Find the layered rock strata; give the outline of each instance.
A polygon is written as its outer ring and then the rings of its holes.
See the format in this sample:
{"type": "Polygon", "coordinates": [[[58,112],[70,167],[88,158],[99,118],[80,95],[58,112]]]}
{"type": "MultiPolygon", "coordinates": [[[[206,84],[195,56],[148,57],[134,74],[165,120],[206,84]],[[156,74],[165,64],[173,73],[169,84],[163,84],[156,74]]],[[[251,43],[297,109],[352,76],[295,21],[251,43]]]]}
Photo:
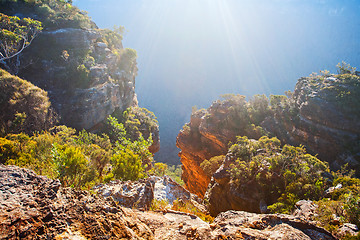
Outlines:
{"type": "Polygon", "coordinates": [[[35,40],[30,47],[21,55],[21,61],[25,65],[19,73],[20,76],[49,92],[49,96],[53,105],[60,115],[63,124],[80,129],[88,129],[103,121],[108,115],[113,113],[117,109],[123,111],[132,106],[137,106],[137,100],[135,92],[135,77],[137,73],[137,69],[135,65],[127,71],[120,69],[114,55],[108,47],[106,43],[97,41],[103,37],[98,30],[66,28],[42,32],[35,40]],[[84,72],[89,71],[88,77],[78,75],[76,67],[81,59],[87,52],[91,52],[94,57],[84,61],[84,72]],[[79,86],[69,87],[78,82],[80,77],[86,78],[84,85],[86,88],[79,86]],[[29,63],[28,67],[25,63],[29,63]]]}
{"type": "Polygon", "coordinates": [[[287,143],[293,145],[304,145],[311,154],[317,154],[319,159],[329,162],[332,169],[336,170],[346,163],[360,174],[360,116],[358,112],[360,102],[360,98],[358,94],[360,91],[360,78],[355,75],[349,76],[343,75],[333,76],[328,77],[316,78],[303,78],[299,79],[292,97],[296,114],[296,116],[289,118],[290,113],[286,112],[276,114],[272,117],[268,117],[261,125],[273,135],[279,138],[283,143],[287,143]]]}

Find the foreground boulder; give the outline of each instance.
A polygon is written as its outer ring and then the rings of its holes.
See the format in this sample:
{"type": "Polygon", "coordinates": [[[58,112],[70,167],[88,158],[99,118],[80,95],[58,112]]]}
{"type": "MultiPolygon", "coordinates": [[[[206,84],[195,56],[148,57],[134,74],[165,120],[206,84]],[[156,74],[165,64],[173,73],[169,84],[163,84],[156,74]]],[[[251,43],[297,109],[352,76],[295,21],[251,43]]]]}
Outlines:
{"type": "Polygon", "coordinates": [[[167,176],[161,177],[153,176],[146,179],[141,179],[137,181],[129,181],[123,182],[118,179],[107,184],[102,184],[94,188],[95,191],[106,198],[111,197],[121,205],[129,208],[150,209],[152,201],[162,201],[172,205],[175,200],[190,201],[196,206],[204,210],[204,207],[200,204],[201,200],[196,195],[192,194],[181,186],[176,182],[167,176]]]}
{"type": "Polygon", "coordinates": [[[13,166],[8,166],[0,165],[0,239],[44,239],[144,239],[153,239],[153,235],[150,229],[136,217],[132,211],[118,206],[115,202],[107,201],[85,191],[79,191],[69,188],[61,188],[61,183],[57,180],[52,180],[45,177],[36,175],[33,171],[13,166]]]}
{"type": "Polygon", "coordinates": [[[327,231],[318,227],[302,218],[289,215],[277,214],[258,214],[243,212],[229,211],[221,214],[210,224],[191,214],[168,210],[153,212],[120,207],[111,197],[106,199],[83,191],[79,191],[69,188],[62,188],[59,181],[36,175],[33,171],[13,166],[0,165],[0,239],[133,239],[241,239],[336,239],[327,231]]]}
{"type": "Polygon", "coordinates": [[[214,223],[218,227],[215,229],[215,233],[221,232],[226,236],[231,236],[236,239],[311,239],[337,239],[331,234],[322,228],[317,227],[301,218],[289,215],[281,214],[257,214],[239,211],[228,211],[221,214],[215,218],[214,223]]]}

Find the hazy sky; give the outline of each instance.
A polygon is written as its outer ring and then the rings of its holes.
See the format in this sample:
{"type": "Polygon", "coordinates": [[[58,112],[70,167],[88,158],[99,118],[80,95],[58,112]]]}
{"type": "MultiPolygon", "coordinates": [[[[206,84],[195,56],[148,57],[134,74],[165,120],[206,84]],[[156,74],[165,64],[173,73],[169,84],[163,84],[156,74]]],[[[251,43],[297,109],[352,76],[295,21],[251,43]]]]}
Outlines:
{"type": "Polygon", "coordinates": [[[337,63],[343,60],[360,69],[360,1],[354,0],[329,1],[325,0],[100,0],[77,0],[73,3],[80,8],[86,10],[100,28],[111,28],[115,25],[124,25],[127,31],[124,37],[124,46],[136,49],[138,53],[138,61],[139,73],[136,79],[136,89],[140,105],[147,108],[156,114],[160,123],[161,149],[158,157],[165,161],[177,161],[176,154],[178,150],[174,147],[176,135],[183,124],[190,120],[191,106],[207,107],[223,93],[237,93],[249,96],[259,93],[272,94],[282,94],[287,90],[293,90],[298,78],[325,69],[335,72],[337,63]]]}

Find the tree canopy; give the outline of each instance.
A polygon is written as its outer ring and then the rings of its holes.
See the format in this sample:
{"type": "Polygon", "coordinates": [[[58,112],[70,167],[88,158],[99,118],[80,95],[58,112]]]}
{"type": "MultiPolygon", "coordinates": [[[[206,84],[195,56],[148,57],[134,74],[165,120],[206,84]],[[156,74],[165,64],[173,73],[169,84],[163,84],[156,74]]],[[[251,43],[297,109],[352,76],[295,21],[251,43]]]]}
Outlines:
{"type": "Polygon", "coordinates": [[[30,18],[20,18],[16,16],[10,16],[0,13],[0,29],[1,27],[0,36],[0,60],[6,67],[9,63],[5,62],[10,59],[15,57],[31,44],[32,41],[43,28],[41,22],[30,18]]]}

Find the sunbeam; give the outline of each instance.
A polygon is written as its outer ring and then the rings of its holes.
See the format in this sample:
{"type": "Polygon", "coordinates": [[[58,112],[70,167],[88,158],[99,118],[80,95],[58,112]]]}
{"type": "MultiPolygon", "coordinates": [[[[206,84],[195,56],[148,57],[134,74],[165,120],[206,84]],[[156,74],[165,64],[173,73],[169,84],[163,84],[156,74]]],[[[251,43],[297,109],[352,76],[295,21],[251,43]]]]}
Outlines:
{"type": "MultiPolygon", "coordinates": [[[[338,2],[334,1],[284,0],[269,1],[263,0],[246,0],[242,1],[230,0],[114,0],[96,1],[76,0],[75,4],[89,11],[90,16],[102,27],[111,28],[113,24],[124,25],[127,30],[123,43],[125,47],[137,49],[139,72],[135,83],[140,105],[149,108],[158,116],[163,145],[173,146],[177,134],[182,125],[187,121],[192,106],[206,107],[221,94],[234,93],[250,96],[257,94],[282,94],[287,90],[293,89],[297,79],[320,69],[327,69],[333,72],[338,61],[344,60],[354,65],[360,63],[359,28],[359,5],[354,1],[338,2]]],[[[173,158],[177,158],[175,148],[173,158]]]]}

